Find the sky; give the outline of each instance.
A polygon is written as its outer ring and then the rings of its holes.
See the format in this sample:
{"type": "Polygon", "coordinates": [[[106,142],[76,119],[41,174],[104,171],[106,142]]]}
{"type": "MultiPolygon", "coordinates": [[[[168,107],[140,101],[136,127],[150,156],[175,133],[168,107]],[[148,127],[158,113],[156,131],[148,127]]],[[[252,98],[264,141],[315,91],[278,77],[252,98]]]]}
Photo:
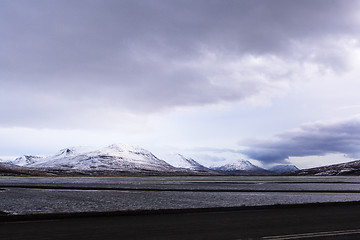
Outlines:
{"type": "Polygon", "coordinates": [[[73,146],[105,146],[115,143],[126,143],[144,147],[160,157],[169,152],[177,152],[191,157],[209,167],[244,159],[264,167],[280,164],[295,164],[301,168],[311,167],[360,159],[360,42],[360,2],[356,0],[226,0],[180,0],[1,0],[0,8],[0,157],[19,156],[26,154],[51,155],[63,148],[73,146]]]}

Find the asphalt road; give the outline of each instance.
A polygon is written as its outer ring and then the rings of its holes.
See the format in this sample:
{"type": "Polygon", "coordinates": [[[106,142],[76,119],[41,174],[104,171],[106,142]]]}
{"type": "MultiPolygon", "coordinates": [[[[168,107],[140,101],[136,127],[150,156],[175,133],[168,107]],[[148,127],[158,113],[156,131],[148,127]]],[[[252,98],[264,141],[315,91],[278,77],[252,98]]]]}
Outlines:
{"type": "Polygon", "coordinates": [[[360,205],[344,205],[340,204],[332,206],[327,205],[278,208],[232,210],[182,213],[117,216],[112,216],[53,219],[15,220],[17,221],[2,219],[0,223],[0,240],[34,239],[38,240],[47,239],[84,239],[88,240],[95,239],[154,239],[158,240],[167,239],[275,239],[360,239],[360,205]]]}

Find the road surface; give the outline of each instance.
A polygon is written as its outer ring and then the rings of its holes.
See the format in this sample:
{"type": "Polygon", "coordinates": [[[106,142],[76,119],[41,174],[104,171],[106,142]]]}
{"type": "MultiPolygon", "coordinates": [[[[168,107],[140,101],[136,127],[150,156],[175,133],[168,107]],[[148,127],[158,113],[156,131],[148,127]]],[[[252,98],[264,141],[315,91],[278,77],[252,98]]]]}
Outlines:
{"type": "Polygon", "coordinates": [[[354,204],[340,204],[336,205],[328,205],[257,209],[221,210],[211,210],[203,212],[198,212],[117,216],[82,217],[70,218],[56,218],[25,220],[13,220],[1,219],[0,224],[0,240],[6,240],[35,239],[39,240],[46,239],[82,239],[86,240],[97,239],[103,240],[108,239],[167,239],[268,239],[360,239],[360,205],[354,204]]]}

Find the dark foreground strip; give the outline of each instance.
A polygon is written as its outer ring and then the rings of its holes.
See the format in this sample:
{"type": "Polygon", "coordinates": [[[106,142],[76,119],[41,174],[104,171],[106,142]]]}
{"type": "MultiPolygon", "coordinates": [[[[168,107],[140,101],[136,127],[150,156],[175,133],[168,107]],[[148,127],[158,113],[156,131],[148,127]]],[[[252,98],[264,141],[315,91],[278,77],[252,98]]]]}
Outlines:
{"type": "Polygon", "coordinates": [[[360,182],[351,182],[333,181],[326,182],[318,181],[286,181],[275,181],[271,182],[266,182],[267,184],[271,183],[278,184],[352,184],[356,185],[360,184],[360,182]]]}
{"type": "Polygon", "coordinates": [[[1,185],[0,187],[5,188],[12,188],[35,189],[59,190],[82,190],[86,191],[87,190],[92,191],[96,190],[101,191],[142,191],[165,192],[230,192],[251,193],[257,193],[261,192],[268,193],[360,193],[360,190],[268,190],[238,189],[180,189],[144,188],[117,188],[95,187],[76,187],[54,186],[40,186],[18,185],[1,185]]]}
{"type": "Polygon", "coordinates": [[[252,184],[256,185],[260,183],[263,184],[350,184],[359,185],[360,183],[360,182],[354,182],[334,181],[284,181],[264,180],[243,180],[239,181],[233,180],[235,181],[198,181],[184,182],[184,184],[217,184],[240,185],[244,184],[244,185],[248,184],[252,184]]]}
{"type": "Polygon", "coordinates": [[[10,214],[0,211],[0,218],[3,216],[8,216],[10,214]]]}
{"type": "Polygon", "coordinates": [[[12,215],[3,213],[7,215],[0,215],[0,222],[32,220],[55,219],[77,218],[90,217],[98,217],[121,216],[127,216],[150,215],[177,214],[190,213],[206,213],[223,212],[227,212],[249,210],[283,209],[292,208],[294,209],[299,208],[312,208],[332,206],[360,206],[360,201],[352,201],[350,202],[330,202],[320,203],[288,204],[265,205],[259,206],[249,206],[227,207],[201,208],[177,209],[168,209],[146,210],[134,210],[120,211],[98,212],[82,212],[60,213],[36,214],[12,215]]]}
{"type": "Polygon", "coordinates": [[[282,235],[274,236],[264,237],[261,239],[268,240],[282,240],[299,239],[310,238],[329,237],[334,237],[348,235],[360,234],[360,229],[351,229],[353,230],[333,231],[320,232],[304,233],[298,234],[282,235]]]}

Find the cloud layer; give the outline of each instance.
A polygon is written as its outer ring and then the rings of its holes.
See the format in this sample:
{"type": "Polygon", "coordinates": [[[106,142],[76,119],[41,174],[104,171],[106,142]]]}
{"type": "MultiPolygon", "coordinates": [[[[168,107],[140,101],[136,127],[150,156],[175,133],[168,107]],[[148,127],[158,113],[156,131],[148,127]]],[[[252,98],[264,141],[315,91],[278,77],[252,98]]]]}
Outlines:
{"type": "Polygon", "coordinates": [[[346,69],[346,54],[342,46],[354,44],[351,39],[359,38],[358,1],[333,1],[315,0],[289,1],[285,0],[265,1],[254,0],[242,1],[164,1],[156,0],[144,1],[88,0],[71,1],[23,0],[9,1],[0,1],[0,29],[1,33],[0,58],[0,126],[61,127],[82,127],[81,120],[104,123],[110,116],[117,121],[123,118],[123,114],[146,114],[179,107],[268,98],[287,90],[291,81],[308,69],[346,69]],[[101,117],[99,111],[106,117],[101,117]]]}
{"type": "Polygon", "coordinates": [[[319,122],[304,124],[300,128],[282,133],[276,136],[275,138],[266,140],[250,140],[242,143],[248,147],[248,150],[242,151],[242,153],[253,159],[261,161],[265,163],[286,162],[290,157],[323,156],[328,154],[341,153],[353,158],[360,157],[360,117],[353,118],[334,122],[319,122]]]}

